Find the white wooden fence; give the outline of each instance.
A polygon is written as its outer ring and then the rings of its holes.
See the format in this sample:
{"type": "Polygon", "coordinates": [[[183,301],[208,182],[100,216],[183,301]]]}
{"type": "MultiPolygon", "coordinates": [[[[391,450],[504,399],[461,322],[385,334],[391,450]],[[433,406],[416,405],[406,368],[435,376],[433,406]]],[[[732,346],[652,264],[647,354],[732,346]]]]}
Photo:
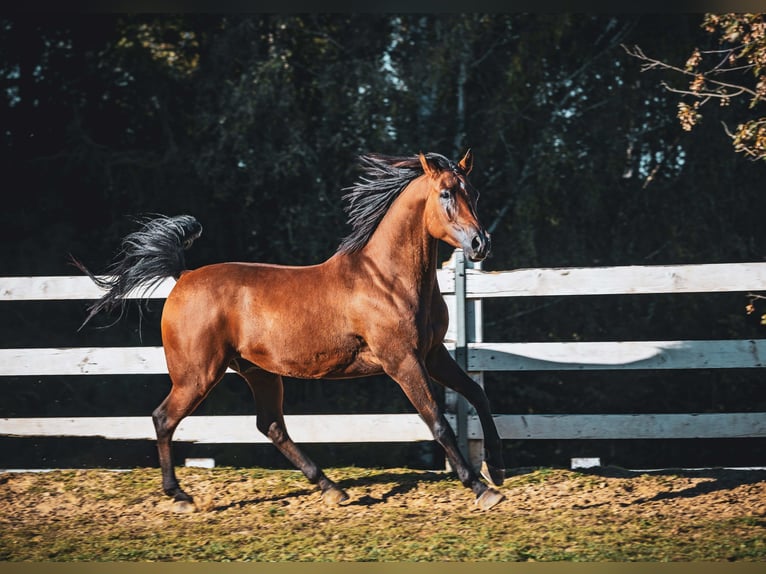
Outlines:
{"type": "MultiPolygon", "coordinates": [[[[482,371],[762,368],[766,365],[766,340],[660,341],[529,343],[482,342],[481,333],[481,299],[503,297],[766,291],[766,263],[667,266],[537,269],[491,272],[467,268],[458,250],[451,266],[438,271],[439,284],[451,307],[449,345],[459,362],[480,381],[482,371]]],[[[706,414],[574,415],[494,415],[502,439],[585,439],[766,437],[766,412],[706,414]]],[[[162,347],[73,348],[0,349],[0,376],[122,375],[167,373],[162,347]]],[[[297,415],[285,417],[289,429],[296,442],[354,443],[359,442],[402,442],[432,440],[429,430],[416,414],[348,414],[344,415],[297,415]]],[[[0,418],[0,436],[31,437],[104,437],[110,439],[155,439],[149,413],[141,417],[86,417],[0,418]]],[[[0,277],[0,301],[61,300],[98,299],[103,293],[86,277],[0,277]]],[[[203,443],[266,443],[250,416],[190,416],[181,423],[175,435],[176,440],[203,443]]],[[[460,397],[448,396],[448,420],[457,429],[462,448],[476,461],[480,449],[482,433],[477,417],[460,397]]],[[[168,279],[151,294],[152,298],[165,298],[174,284],[168,279]]]]}

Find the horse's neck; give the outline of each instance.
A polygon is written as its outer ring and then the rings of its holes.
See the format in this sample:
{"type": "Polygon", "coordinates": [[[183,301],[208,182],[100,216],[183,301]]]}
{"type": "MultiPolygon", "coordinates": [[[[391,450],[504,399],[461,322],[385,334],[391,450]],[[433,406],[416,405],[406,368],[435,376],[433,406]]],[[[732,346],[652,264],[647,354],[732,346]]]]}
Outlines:
{"type": "Polygon", "coordinates": [[[381,272],[396,278],[398,284],[407,284],[419,293],[431,293],[436,278],[437,241],[426,232],[424,220],[425,202],[425,191],[415,184],[411,184],[395,201],[362,251],[363,255],[373,261],[381,272]]]}

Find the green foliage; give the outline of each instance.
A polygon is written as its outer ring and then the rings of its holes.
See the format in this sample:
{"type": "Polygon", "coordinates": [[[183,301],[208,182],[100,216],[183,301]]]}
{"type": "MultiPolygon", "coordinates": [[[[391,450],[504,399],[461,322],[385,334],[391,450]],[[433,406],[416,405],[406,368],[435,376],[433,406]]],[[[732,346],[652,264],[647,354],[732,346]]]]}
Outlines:
{"type": "MultiPolygon", "coordinates": [[[[739,22],[743,27],[733,53],[760,83],[760,20],[704,19],[701,15],[465,14],[190,14],[8,15],[0,18],[0,117],[5,209],[0,210],[1,275],[72,274],[66,255],[71,252],[96,271],[104,269],[132,224],[126,217],[148,212],[195,214],[206,230],[187,257],[191,267],[222,260],[255,260],[294,264],[314,264],[330,255],[347,232],[340,191],[358,176],[354,157],[365,152],[408,154],[431,150],[456,157],[470,146],[477,156],[472,181],[482,194],[478,213],[492,231],[494,251],[484,268],[705,263],[761,260],[766,239],[763,162],[742,164],[718,122],[752,103],[705,109],[705,121],[690,135],[677,127],[677,97],[656,83],[673,77],[673,72],[646,75],[620,45],[647,45],[663,61],[686,61],[690,52],[739,22]]],[[[493,340],[622,340],[649,338],[732,338],[757,336],[760,326],[747,323],[743,301],[676,297],[672,304],[661,298],[583,300],[505,302],[485,318],[493,340]]],[[[108,331],[75,335],[78,319],[41,307],[7,312],[0,324],[2,346],[102,344],[127,332],[131,344],[140,344],[137,319],[108,331]]],[[[621,411],[652,403],[650,397],[626,390],[573,393],[555,409],[586,411],[602,400],[621,411]]],[[[336,410],[386,410],[403,399],[363,384],[332,394],[336,410]]],[[[326,393],[308,385],[295,403],[316,405],[326,393]]],[[[157,319],[141,328],[146,342],[158,339],[157,319]]],[[[743,147],[757,140],[760,128],[741,134],[743,147]]],[[[730,373],[719,384],[728,388],[746,376],[730,373]]],[[[221,403],[245,404],[247,393],[230,397],[221,403]]],[[[31,409],[9,403],[8,412],[31,409]]]]}
{"type": "Polygon", "coordinates": [[[330,255],[345,231],[339,190],[356,178],[355,156],[363,152],[414,153],[422,149],[457,155],[470,145],[477,154],[476,184],[482,192],[481,214],[496,236],[493,267],[706,261],[757,258],[762,233],[750,221],[755,173],[742,173],[720,153],[722,138],[683,139],[674,126],[675,100],[641,77],[640,70],[618,45],[642,41],[673,57],[688,51],[702,33],[692,16],[655,17],[560,15],[379,15],[189,15],[112,15],[48,19],[19,16],[2,21],[8,32],[0,57],[0,68],[6,87],[3,166],[31,191],[19,195],[22,208],[5,214],[4,233],[16,239],[4,262],[10,274],[66,272],[62,252],[70,250],[103,266],[129,225],[124,216],[142,212],[195,213],[206,227],[205,239],[191,254],[198,264],[221,259],[251,259],[310,264],[330,255]],[[44,227],[46,234],[27,233],[44,227]]]}

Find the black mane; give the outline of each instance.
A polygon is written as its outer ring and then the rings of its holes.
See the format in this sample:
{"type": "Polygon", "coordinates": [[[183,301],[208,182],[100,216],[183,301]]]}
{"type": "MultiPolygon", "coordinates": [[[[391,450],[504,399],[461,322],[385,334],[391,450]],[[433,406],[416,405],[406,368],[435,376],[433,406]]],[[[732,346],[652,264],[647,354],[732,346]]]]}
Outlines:
{"type": "MultiPolygon", "coordinates": [[[[360,156],[359,160],[364,173],[355,184],[344,189],[345,193],[343,200],[347,203],[345,208],[352,231],[339,245],[337,252],[345,254],[356,252],[365,246],[395,199],[413,179],[424,173],[418,156],[405,157],[371,154],[360,156]]],[[[440,169],[458,171],[458,167],[444,156],[434,153],[427,153],[425,157],[437,164],[440,169]]]]}

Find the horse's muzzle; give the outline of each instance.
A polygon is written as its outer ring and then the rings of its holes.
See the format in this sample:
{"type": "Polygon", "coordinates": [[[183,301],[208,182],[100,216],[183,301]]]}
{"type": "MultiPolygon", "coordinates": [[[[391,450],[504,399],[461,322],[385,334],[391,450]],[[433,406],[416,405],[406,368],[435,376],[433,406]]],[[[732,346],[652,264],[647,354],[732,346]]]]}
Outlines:
{"type": "Polygon", "coordinates": [[[484,260],[489,255],[491,248],[491,239],[489,233],[480,228],[472,238],[468,247],[465,251],[470,260],[476,262],[484,260]]]}

